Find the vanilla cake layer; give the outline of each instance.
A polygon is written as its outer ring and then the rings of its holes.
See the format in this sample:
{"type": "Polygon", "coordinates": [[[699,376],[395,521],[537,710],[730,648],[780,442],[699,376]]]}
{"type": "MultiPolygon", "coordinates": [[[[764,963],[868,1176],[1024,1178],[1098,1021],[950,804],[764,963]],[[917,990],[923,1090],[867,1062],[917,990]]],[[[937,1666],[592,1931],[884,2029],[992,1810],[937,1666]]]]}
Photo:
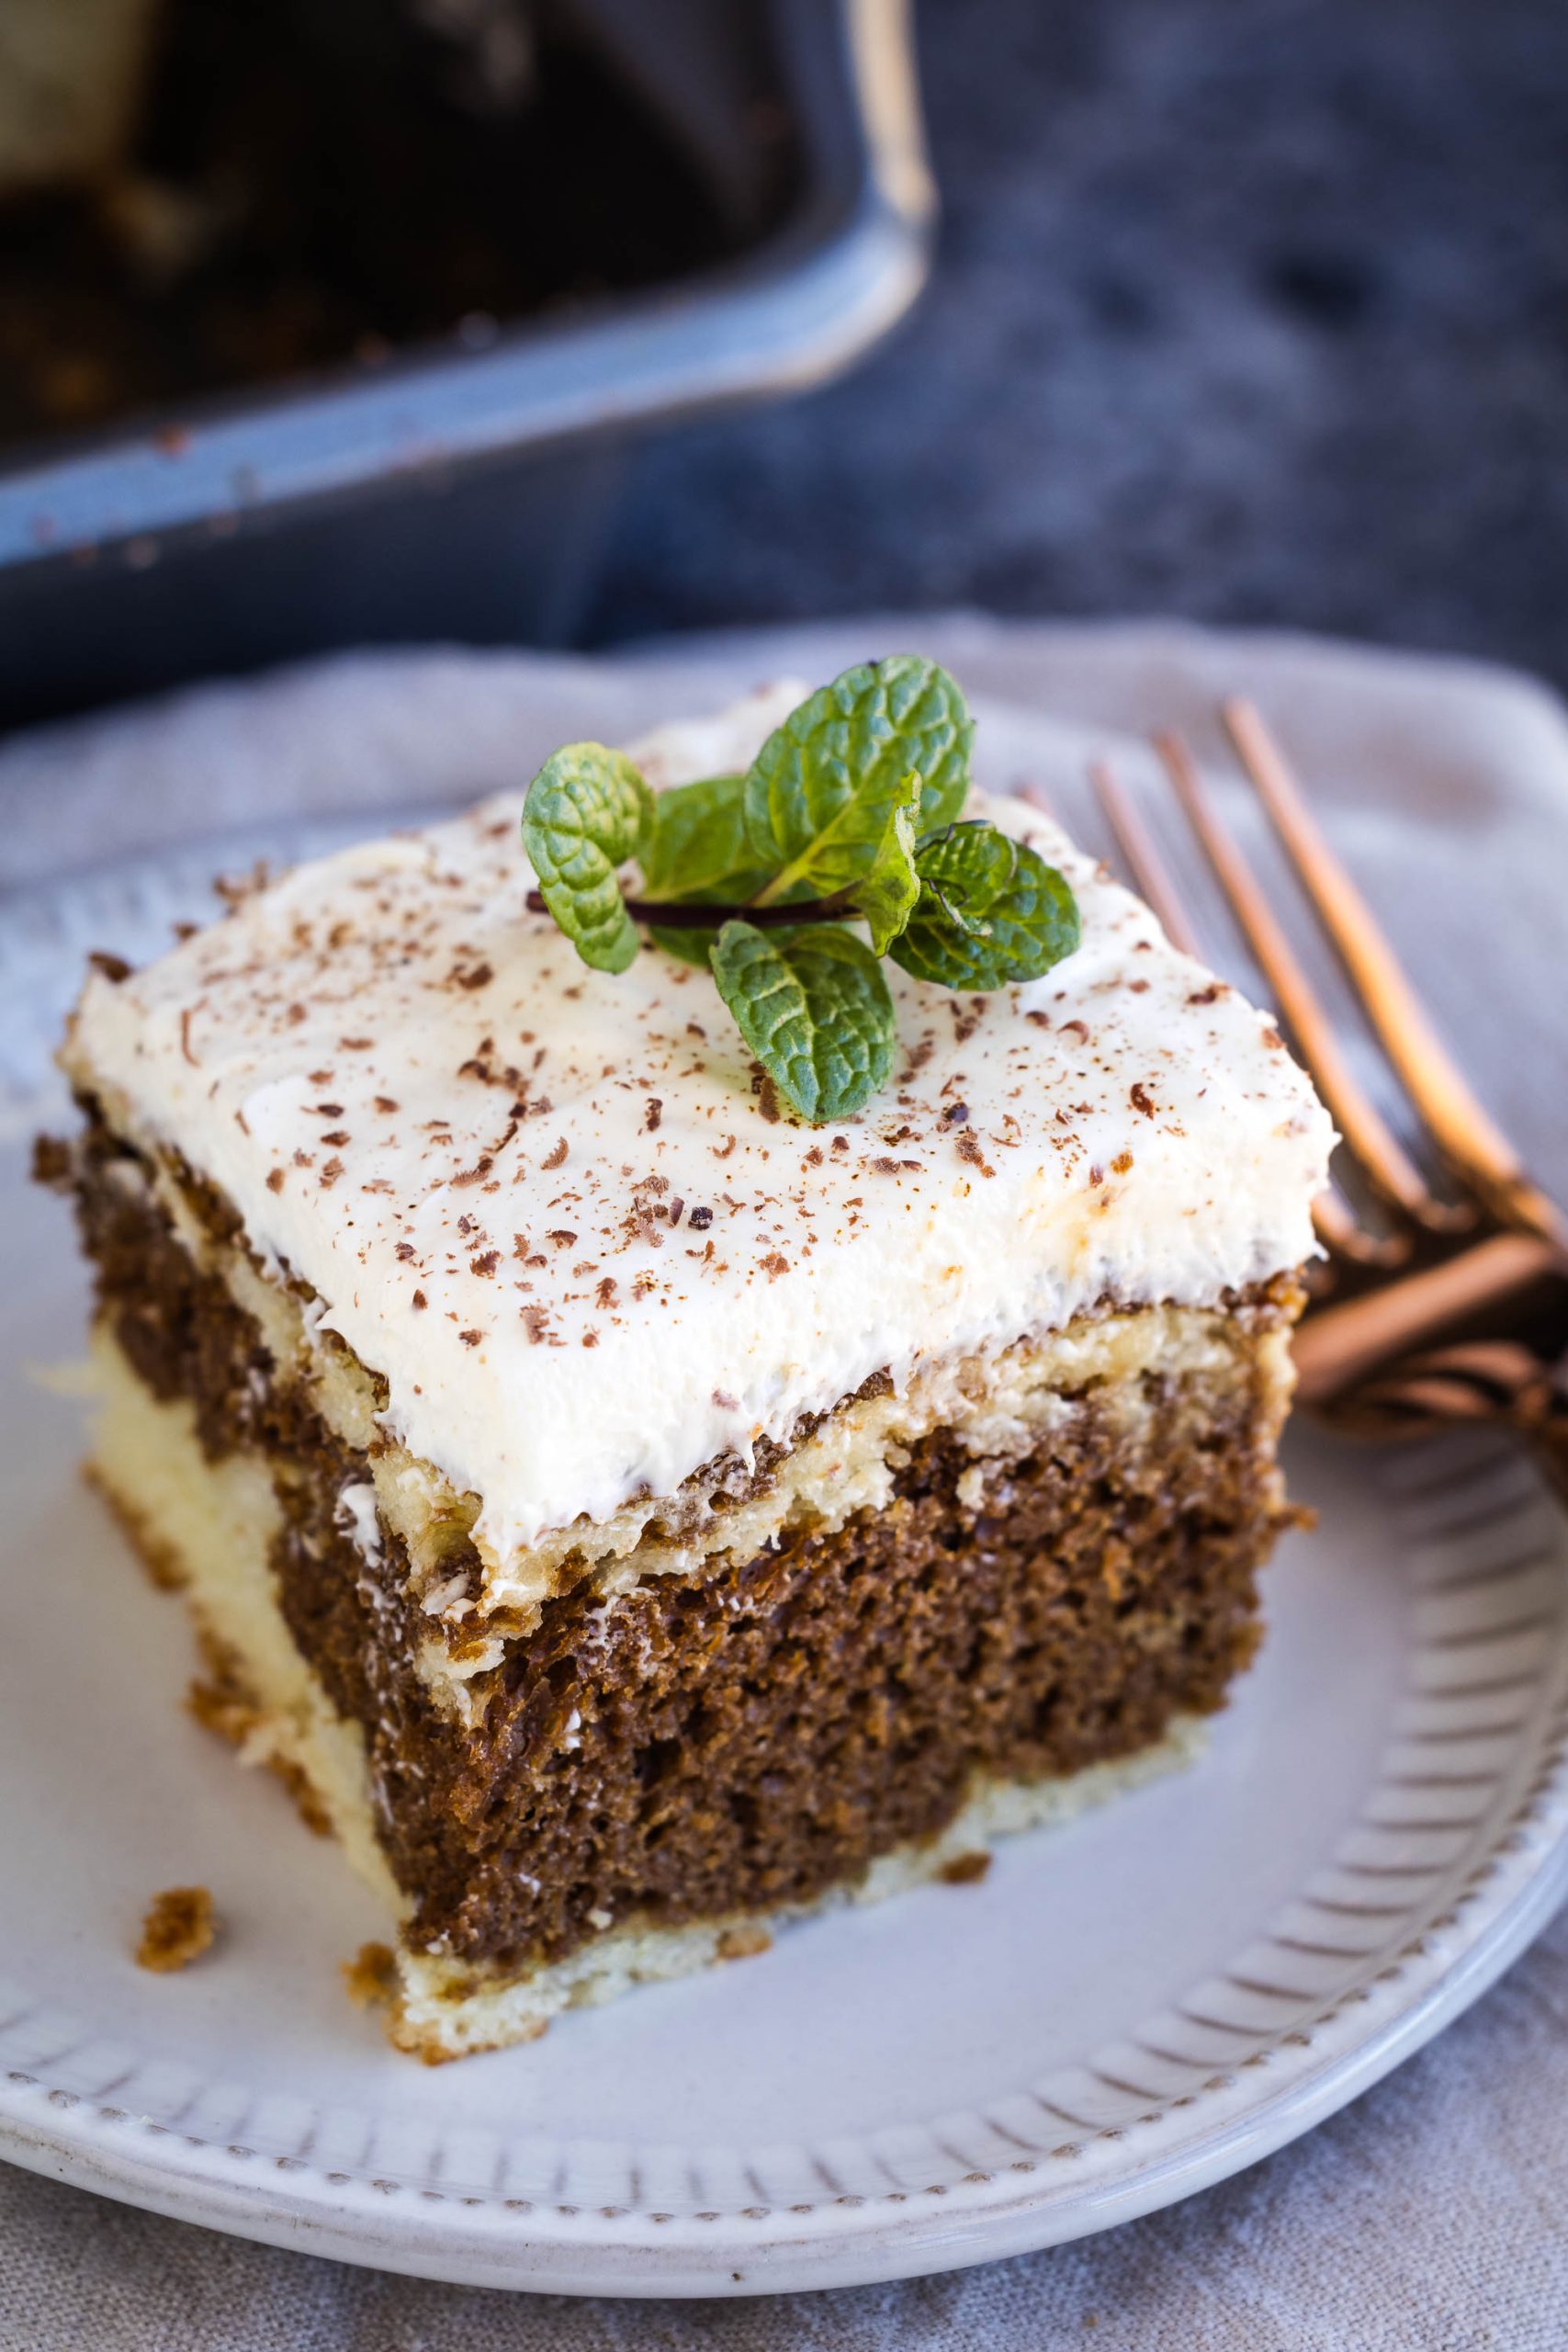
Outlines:
{"type": "MultiPolygon", "coordinates": [[[[905,1063],[889,1095],[831,1128],[797,1126],[749,1069],[705,974],[650,952],[617,980],[581,967],[545,917],[529,916],[513,802],[234,894],[229,916],[138,975],[105,968],[89,979],[64,1052],[88,1125],[45,1170],[73,1191],[98,1285],[98,1477],[149,1558],[179,1574],[217,1667],[205,1711],[287,1775],[384,1894],[400,1925],[386,1982],[395,2040],[433,2058],[529,2035],[560,2007],[757,1947],[773,1924],[846,1895],[883,1893],[1166,1758],[1224,1694],[1257,1639],[1256,1573],[1285,1513],[1273,1456],[1289,1395],[1288,1338],[1328,1124],[1267,1023],[1165,943],[1149,917],[1020,802],[975,803],[1066,869],[1083,913],[1084,947],[1042,981],[963,1000],[893,975],[905,1063]]],[[[795,695],[789,689],[642,747],[655,783],[742,764],[795,695]]]]}

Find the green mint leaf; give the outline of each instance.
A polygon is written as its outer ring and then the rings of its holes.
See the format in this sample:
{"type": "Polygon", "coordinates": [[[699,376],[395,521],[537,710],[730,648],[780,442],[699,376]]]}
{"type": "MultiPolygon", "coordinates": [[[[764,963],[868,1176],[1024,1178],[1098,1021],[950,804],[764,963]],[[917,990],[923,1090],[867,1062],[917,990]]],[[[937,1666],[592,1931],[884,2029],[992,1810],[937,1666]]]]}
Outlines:
{"type": "MultiPolygon", "coordinates": [[[[642,860],[647,897],[681,902],[709,900],[732,904],[751,899],[769,878],[769,869],[750,858],[746,847],[743,776],[723,775],[673,787],[655,796],[652,829],[642,860]]],[[[652,926],[649,934],[662,949],[691,964],[706,967],[717,927],[710,931],[652,926]]]]}
{"type": "Polygon", "coordinates": [[[843,928],[824,924],[764,932],[745,922],[731,920],[720,932],[711,957],[714,978],[748,1046],[792,1107],[806,1120],[817,1124],[850,1116],[886,1082],[895,1052],[895,1018],[891,995],[878,960],[863,940],[843,928]]]}
{"type": "Polygon", "coordinates": [[[654,796],[651,830],[642,857],[645,891],[650,899],[690,898],[716,892],[746,866],[746,845],[744,806],[745,779],[739,775],[721,775],[670,788],[654,796]]]}
{"type": "Polygon", "coordinates": [[[920,886],[916,865],[916,843],[913,811],[919,801],[919,777],[912,771],[907,781],[907,797],[893,808],[871,869],[854,888],[852,910],[870,926],[873,952],[880,957],[904,930],[919,899],[920,886]]]}
{"type": "Polygon", "coordinates": [[[864,885],[875,870],[897,854],[898,820],[902,817],[911,849],[921,797],[921,778],[912,768],[901,776],[880,765],[847,792],[818,831],[805,842],[798,854],[773,876],[761,894],[761,902],[785,904],[805,898],[819,899],[864,885]]]}
{"type": "Polygon", "coordinates": [[[973,727],[961,691],[943,670],[919,657],[905,655],[851,669],[801,704],[767,740],[745,779],[745,817],[750,847],[757,862],[779,876],[782,895],[788,895],[804,877],[818,889],[839,888],[868,870],[874,856],[844,867],[848,838],[840,838],[838,879],[824,883],[805,870],[807,854],[820,842],[824,862],[848,803],[886,808],[901,797],[904,781],[912,769],[921,780],[919,826],[925,831],[957,819],[966,797],[973,727]]]}
{"type": "Polygon", "coordinates": [[[653,795],[630,759],[598,743],[583,742],[564,746],[548,759],[529,786],[522,820],[523,842],[548,911],[588,965],[615,974],[626,970],[637,952],[637,933],[625,907],[617,875],[624,863],[643,854],[652,819],[653,795]]]}
{"type": "Polygon", "coordinates": [[[1078,947],[1080,933],[1077,905],[1066,880],[1033,851],[987,821],[956,824],[920,843],[915,858],[921,888],[915,910],[889,950],[895,961],[917,978],[955,989],[980,992],[1039,977],[1078,947]]]}

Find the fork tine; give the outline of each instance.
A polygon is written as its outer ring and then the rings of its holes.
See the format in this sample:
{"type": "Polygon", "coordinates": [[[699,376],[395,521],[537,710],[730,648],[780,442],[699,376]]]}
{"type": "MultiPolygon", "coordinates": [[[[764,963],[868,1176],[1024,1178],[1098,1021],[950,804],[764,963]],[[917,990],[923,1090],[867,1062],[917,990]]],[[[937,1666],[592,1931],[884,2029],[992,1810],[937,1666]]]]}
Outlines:
{"type": "Polygon", "coordinates": [[[1568,1219],[1529,1177],[1513,1148],[1471,1091],[1436,1035],[1423,1007],[1358,889],[1312,819],[1293,775],[1254,706],[1237,698],[1223,705],[1223,715],[1237,755],[1263,801],[1296,870],[1354,985],[1374,1032],[1447,1161],[1506,1224],[1534,1231],[1562,1247],[1568,1244],[1568,1219]]]}
{"type": "Polygon", "coordinates": [[[1411,1255],[1411,1238],[1406,1230],[1382,1235],[1369,1232],[1359,1225],[1339,1193],[1332,1189],[1320,1194],[1314,1204],[1314,1221],[1320,1239],[1329,1252],[1365,1266],[1390,1269],[1404,1264],[1411,1255]]]}
{"type": "Polygon", "coordinates": [[[1550,1246],[1532,1237],[1505,1233],[1471,1245],[1445,1261],[1360,1296],[1329,1303],[1299,1326],[1293,1343],[1298,1396],[1303,1403],[1320,1403],[1350,1392],[1360,1378],[1487,1304],[1525,1292],[1551,1273],[1558,1261],[1550,1246]]]}
{"type": "Polygon", "coordinates": [[[1155,744],[1232,910],[1273,992],[1279,1009],[1352,1155],[1373,1185],[1426,1229],[1450,1232],[1469,1219],[1437,1200],[1348,1067],[1323,1006],[1307,979],[1282,927],[1206,792],[1191,757],[1179,739],[1161,734],[1155,744]]]}
{"type": "Polygon", "coordinates": [[[1180,953],[1201,961],[1194,934],[1154,842],[1124,785],[1106,761],[1100,759],[1089,763],[1090,780],[1098,800],[1134,884],[1156,915],[1172,945],[1180,953]]]}
{"type": "MultiPolygon", "coordinates": [[[[1131,880],[1157,917],[1169,941],[1179,952],[1201,960],[1195,934],[1165,864],[1130,792],[1108,762],[1100,758],[1089,763],[1090,783],[1131,880]]],[[[1404,1233],[1381,1236],[1365,1231],[1337,1193],[1328,1190],[1314,1204],[1314,1217],[1320,1239],[1331,1253],[1362,1265],[1390,1267],[1403,1263],[1409,1254],[1409,1238],[1404,1233]]]]}

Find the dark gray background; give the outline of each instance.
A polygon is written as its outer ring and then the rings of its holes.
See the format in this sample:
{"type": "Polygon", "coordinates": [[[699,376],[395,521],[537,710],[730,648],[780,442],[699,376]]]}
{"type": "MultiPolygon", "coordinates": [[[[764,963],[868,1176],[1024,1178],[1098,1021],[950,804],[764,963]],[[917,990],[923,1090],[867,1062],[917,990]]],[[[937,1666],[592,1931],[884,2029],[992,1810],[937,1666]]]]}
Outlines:
{"type": "Polygon", "coordinates": [[[678,626],[974,602],[1008,613],[1089,615],[1163,610],[1226,622],[1286,624],[1502,657],[1568,677],[1568,6],[1556,0],[925,0],[918,9],[926,110],[946,212],[934,282],[916,317],[848,381],[784,408],[692,428],[637,457],[588,625],[595,642],[678,626]]]}

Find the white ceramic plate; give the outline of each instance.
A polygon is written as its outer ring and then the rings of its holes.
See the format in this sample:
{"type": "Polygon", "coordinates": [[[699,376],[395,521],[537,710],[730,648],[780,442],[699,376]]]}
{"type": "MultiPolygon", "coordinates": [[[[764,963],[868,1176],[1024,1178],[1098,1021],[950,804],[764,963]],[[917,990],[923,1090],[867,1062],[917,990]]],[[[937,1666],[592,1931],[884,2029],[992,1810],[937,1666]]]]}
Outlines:
{"type": "Polygon", "coordinates": [[[244,1773],[179,1711],[191,1655],[180,1607],[150,1589],[76,1475],[78,1408],[28,1375],[77,1348],[85,1289],[62,1208],[24,1184],[26,1135],[57,1110],[47,1051],[87,944],[149,953],[216,864],[211,850],[39,896],[0,925],[5,1527],[0,1534],[0,2150],[17,2162],[152,2209],[273,2242],[455,2280],[608,2293],[716,2293],[860,2282],[976,2261],[1080,2235],[1188,2194],[1278,2147],[1370,2085],[1474,1998],[1542,1925],[1568,1886],[1568,1544],[1563,1525],[1519,1460],[1473,1442],[1381,1460],[1299,1433],[1289,1448],[1293,1483],[1323,1524],[1287,1542],[1269,1577],[1269,1641],[1200,1763],[1066,1827],[1012,1843],[980,1886],[935,1889],[794,1930],[765,1957],[562,2021],[541,2044],[430,2072],[393,2053],[342,1992],[337,1964],[384,1925],[331,1848],[306,1836],[270,1779],[244,1773]],[[211,1886],[229,1927],[211,1959],[175,1978],[141,1973],[128,1957],[151,1893],[192,1881],[211,1886]]]}

